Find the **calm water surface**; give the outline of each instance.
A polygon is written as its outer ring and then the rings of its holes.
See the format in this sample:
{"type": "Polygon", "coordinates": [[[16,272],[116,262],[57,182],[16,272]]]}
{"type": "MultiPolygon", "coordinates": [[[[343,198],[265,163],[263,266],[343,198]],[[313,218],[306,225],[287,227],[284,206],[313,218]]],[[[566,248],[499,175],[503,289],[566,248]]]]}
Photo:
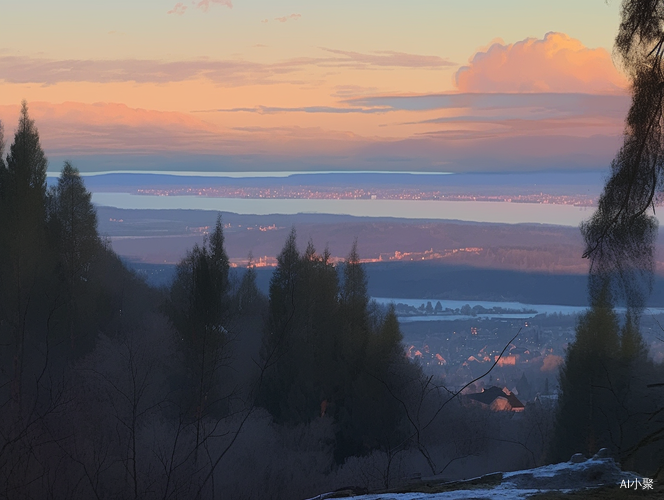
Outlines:
{"type": "MultiPolygon", "coordinates": [[[[440,300],[441,305],[443,309],[460,309],[466,304],[472,307],[478,305],[488,309],[496,307],[518,311],[534,309],[535,313],[490,314],[478,314],[473,318],[514,319],[529,319],[538,314],[562,314],[566,315],[581,314],[587,311],[587,307],[558,305],[526,304],[518,302],[467,301],[461,300],[440,300]]],[[[418,308],[430,301],[434,307],[439,300],[424,299],[415,299],[372,297],[378,303],[384,305],[401,303],[418,308]]],[[[464,315],[448,315],[442,316],[421,316],[399,317],[399,322],[430,321],[448,321],[471,318],[464,315]]],[[[646,308],[644,313],[648,315],[658,315],[664,313],[664,308],[646,308]]],[[[618,313],[624,312],[624,308],[616,308],[618,313]]]]}
{"type": "Polygon", "coordinates": [[[214,210],[254,215],[312,213],[377,217],[393,217],[417,219],[445,219],[480,222],[499,223],[538,223],[571,226],[577,226],[592,215],[594,208],[588,207],[524,203],[465,201],[405,200],[335,200],[313,199],[247,199],[202,197],[196,196],[155,196],[98,192],[92,194],[92,200],[96,205],[128,209],[185,209],[214,210]]]}

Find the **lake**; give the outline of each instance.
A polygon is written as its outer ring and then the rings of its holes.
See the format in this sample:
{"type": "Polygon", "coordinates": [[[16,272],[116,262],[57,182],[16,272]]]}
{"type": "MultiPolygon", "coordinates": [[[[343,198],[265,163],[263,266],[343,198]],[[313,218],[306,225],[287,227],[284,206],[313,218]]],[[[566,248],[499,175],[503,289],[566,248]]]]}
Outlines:
{"type": "MultiPolygon", "coordinates": [[[[467,301],[463,300],[449,300],[415,299],[372,297],[378,304],[385,305],[401,303],[418,308],[422,305],[426,305],[430,301],[434,307],[439,301],[443,309],[460,309],[466,304],[472,307],[478,305],[486,309],[497,308],[516,310],[534,310],[536,313],[488,314],[478,314],[471,318],[502,319],[528,319],[540,314],[562,314],[566,315],[577,314],[582,314],[587,311],[587,307],[558,305],[527,304],[516,302],[467,301]]],[[[399,321],[405,323],[419,321],[447,321],[468,319],[472,316],[460,315],[424,315],[422,316],[400,316],[399,321]]],[[[651,315],[664,314],[664,308],[647,308],[644,314],[651,315]]],[[[618,313],[624,312],[624,308],[615,308],[618,313]]]]}
{"type": "Polygon", "coordinates": [[[377,217],[390,217],[414,219],[442,219],[494,223],[541,223],[576,227],[591,216],[594,210],[592,207],[577,207],[569,205],[471,201],[404,200],[379,200],[273,199],[224,198],[193,196],[164,196],[136,195],[128,193],[117,193],[97,192],[92,194],[92,200],[96,205],[127,209],[188,209],[220,211],[255,215],[313,213],[343,215],[377,217]]]}

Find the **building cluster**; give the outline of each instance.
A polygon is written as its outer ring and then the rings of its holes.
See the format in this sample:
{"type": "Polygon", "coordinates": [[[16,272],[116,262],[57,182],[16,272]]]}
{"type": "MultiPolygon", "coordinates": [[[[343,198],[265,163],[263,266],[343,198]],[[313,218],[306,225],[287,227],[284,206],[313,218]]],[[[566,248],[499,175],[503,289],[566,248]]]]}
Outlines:
{"type": "MultiPolygon", "coordinates": [[[[429,334],[419,342],[410,342],[405,355],[421,364],[426,373],[433,375],[449,389],[458,390],[470,381],[484,374],[493,367],[488,376],[483,378],[463,393],[476,394],[495,386],[518,398],[522,404],[534,400],[537,396],[554,394],[557,381],[557,370],[562,362],[566,348],[575,336],[574,328],[561,326],[542,328],[525,321],[488,320],[457,330],[449,331],[448,328],[458,328],[458,322],[451,322],[449,327],[442,321],[435,324],[436,331],[429,334]],[[520,329],[520,333],[513,342],[507,343],[520,329]]],[[[509,398],[493,403],[494,397],[486,406],[514,405],[514,401],[509,398]]],[[[474,398],[481,403],[495,391],[474,398]]]]}
{"type": "Polygon", "coordinates": [[[136,189],[135,193],[139,195],[162,196],[193,196],[260,199],[286,199],[369,200],[412,200],[467,201],[526,203],[585,206],[596,206],[596,198],[586,195],[561,195],[541,192],[525,194],[483,194],[445,191],[422,188],[407,188],[397,187],[369,189],[350,187],[296,186],[251,187],[218,186],[214,187],[186,187],[146,188],[136,189]]]}

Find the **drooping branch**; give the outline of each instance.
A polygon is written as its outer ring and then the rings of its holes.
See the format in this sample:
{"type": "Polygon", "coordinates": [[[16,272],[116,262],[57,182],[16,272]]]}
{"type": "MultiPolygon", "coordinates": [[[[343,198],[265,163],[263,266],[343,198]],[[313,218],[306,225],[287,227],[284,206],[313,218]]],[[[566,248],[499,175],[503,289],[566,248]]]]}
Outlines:
{"type": "Polygon", "coordinates": [[[660,0],[624,0],[622,7],[622,20],[616,42],[616,53],[632,84],[632,104],[627,117],[623,145],[613,161],[611,175],[600,198],[597,212],[581,227],[587,247],[583,256],[590,259],[591,284],[590,289],[591,298],[600,291],[592,285],[612,282],[626,300],[627,305],[637,317],[651,289],[654,268],[653,247],[657,229],[656,219],[648,213],[651,209],[654,213],[657,196],[662,193],[664,185],[664,70],[662,63],[664,52],[664,3],[660,0]]]}

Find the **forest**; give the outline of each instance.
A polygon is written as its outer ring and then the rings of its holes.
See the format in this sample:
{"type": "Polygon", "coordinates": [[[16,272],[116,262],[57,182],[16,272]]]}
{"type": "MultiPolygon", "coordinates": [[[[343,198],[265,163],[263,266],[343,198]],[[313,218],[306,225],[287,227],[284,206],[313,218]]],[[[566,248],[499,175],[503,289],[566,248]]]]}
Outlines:
{"type": "Polygon", "coordinates": [[[444,379],[425,376],[417,362],[407,359],[394,308],[381,308],[369,300],[367,277],[355,244],[342,264],[334,265],[327,250],[317,251],[311,242],[300,252],[294,228],[281,249],[266,297],[258,290],[253,265],[238,275],[230,268],[220,216],[203,244],[194,246],[181,261],[170,288],[155,289],[126,268],[98,232],[96,212],[78,170],[66,161],[56,185],[46,189],[47,160],[25,101],[12,143],[0,161],[0,498],[190,498],[302,498],[348,486],[359,492],[394,487],[416,474],[456,477],[568,460],[577,451],[589,456],[605,447],[626,467],[652,476],[662,471],[664,429],[661,366],[650,361],[633,316],[619,318],[613,310],[612,288],[604,285],[577,326],[577,339],[570,347],[560,375],[561,392],[556,406],[530,402],[520,418],[468,405],[461,392],[446,388],[444,379]]]}

